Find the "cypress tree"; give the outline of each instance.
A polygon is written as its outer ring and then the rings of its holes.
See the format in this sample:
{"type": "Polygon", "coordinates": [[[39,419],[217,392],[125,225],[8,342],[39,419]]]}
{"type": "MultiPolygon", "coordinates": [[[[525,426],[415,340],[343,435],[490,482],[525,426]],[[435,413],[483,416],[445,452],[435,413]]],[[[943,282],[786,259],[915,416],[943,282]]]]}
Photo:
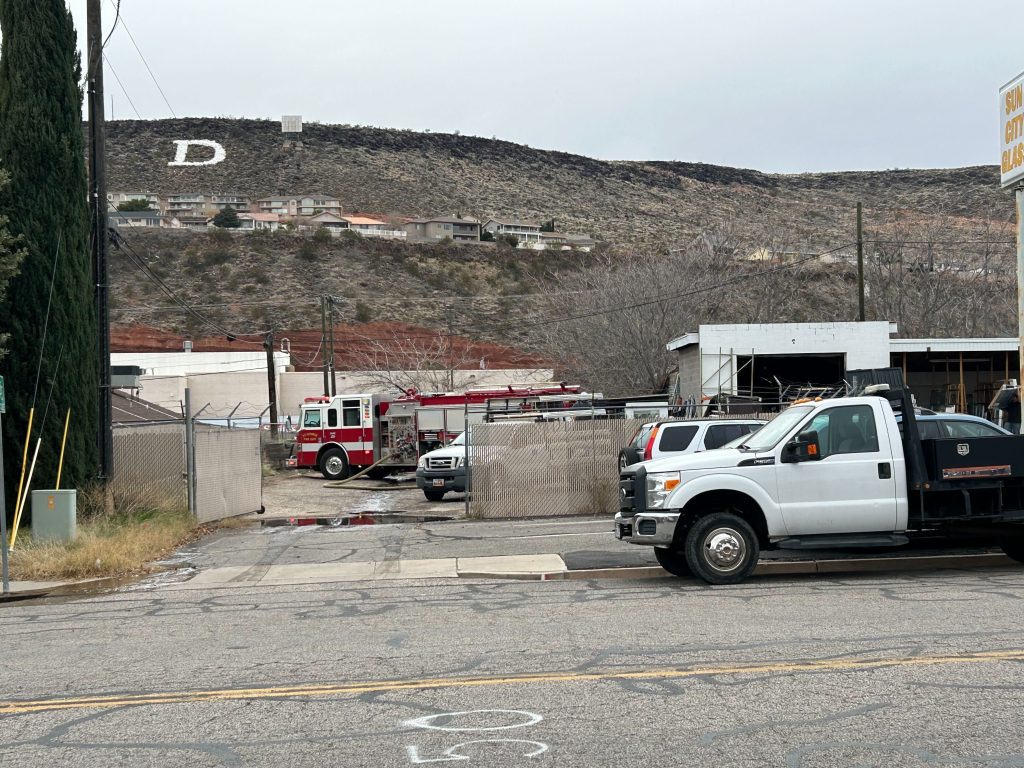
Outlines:
{"type": "Polygon", "coordinates": [[[65,412],[70,406],[72,413],[62,479],[63,488],[81,487],[97,475],[97,345],[92,273],[88,244],[89,222],[82,116],[81,66],[72,17],[63,0],[0,0],[0,163],[11,177],[0,193],[0,212],[8,217],[10,232],[22,236],[26,252],[19,275],[12,280],[0,310],[0,332],[8,332],[8,353],[0,364],[7,386],[7,413],[3,418],[8,508],[13,507],[30,407],[35,399],[36,409],[29,459],[37,437],[43,437],[32,487],[50,489],[55,481],[65,412]],[[43,335],[55,255],[57,259],[46,339],[43,335]],[[52,401],[47,405],[52,383],[52,401]]]}

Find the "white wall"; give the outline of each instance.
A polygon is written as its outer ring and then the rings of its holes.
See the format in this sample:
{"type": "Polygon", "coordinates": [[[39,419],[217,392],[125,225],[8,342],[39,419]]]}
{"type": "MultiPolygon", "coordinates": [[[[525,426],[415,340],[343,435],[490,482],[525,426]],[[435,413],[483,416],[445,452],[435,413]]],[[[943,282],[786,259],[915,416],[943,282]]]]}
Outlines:
{"type": "MultiPolygon", "coordinates": [[[[805,355],[844,354],[846,369],[881,368],[890,366],[890,334],[894,328],[886,320],[873,322],[700,325],[699,334],[701,395],[710,396],[720,391],[736,393],[736,382],[733,374],[737,367],[737,357],[771,355],[805,355]]],[[[690,381],[694,364],[694,346],[688,346],[677,351],[677,359],[685,381],[690,381]]]]}
{"type": "MultiPolygon", "coordinates": [[[[268,385],[265,369],[261,371],[229,371],[221,373],[197,373],[192,375],[142,376],[139,397],[179,413],[185,390],[189,386],[194,411],[210,404],[203,417],[224,417],[241,402],[234,418],[257,416],[268,405],[268,385]]],[[[457,391],[470,388],[533,384],[550,381],[555,373],[550,369],[481,369],[455,371],[455,387],[457,391]]],[[[321,372],[280,372],[276,377],[280,421],[289,415],[296,419],[304,398],[323,395],[323,377],[321,372]]],[[[364,393],[393,392],[395,388],[378,385],[379,373],[340,370],[336,375],[338,393],[364,393]]]]}
{"type": "MultiPolygon", "coordinates": [[[[111,354],[111,365],[118,366],[134,365],[143,368],[147,376],[176,376],[200,373],[209,373],[266,371],[266,353],[263,349],[246,344],[246,351],[215,352],[123,352],[111,354]]],[[[290,354],[275,351],[274,357],[276,371],[283,372],[290,363],[290,354]]]]}

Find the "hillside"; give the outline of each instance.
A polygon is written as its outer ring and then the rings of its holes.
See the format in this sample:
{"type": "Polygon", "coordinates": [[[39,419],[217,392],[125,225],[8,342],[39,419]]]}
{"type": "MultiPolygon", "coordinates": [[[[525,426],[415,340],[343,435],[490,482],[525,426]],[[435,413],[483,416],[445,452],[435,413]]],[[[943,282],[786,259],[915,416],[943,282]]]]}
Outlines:
{"type": "Polygon", "coordinates": [[[505,245],[411,244],[348,235],[335,239],[292,233],[248,234],[219,230],[122,230],[125,246],[111,256],[113,322],[122,326],[142,325],[197,338],[258,333],[273,327],[279,336],[313,328],[297,353],[313,360],[323,294],[337,297],[336,320],[347,327],[338,342],[345,365],[361,368],[419,359],[425,368],[470,367],[482,357],[553,361],[565,376],[607,393],[651,392],[662,386],[673,363],[664,342],[705,322],[770,322],[856,319],[856,272],[852,264],[856,201],[865,203],[867,318],[897,321],[901,334],[913,336],[1004,336],[1016,329],[1011,197],[998,189],[996,167],[785,175],[688,163],[608,162],[480,138],[310,124],[298,139],[268,121],[195,119],[110,124],[109,189],[160,193],[218,192],[250,195],[321,192],[339,197],[345,210],[404,215],[464,214],[557,220],[559,230],[589,233],[605,243],[593,252],[516,250],[505,245]],[[216,165],[173,168],[174,139],[212,139],[224,145],[227,159],[216,165]],[[488,354],[462,344],[461,362],[448,352],[451,337],[498,345],[488,354]]]}
{"type": "Polygon", "coordinates": [[[497,215],[556,220],[560,230],[584,232],[613,243],[674,245],[729,222],[751,220],[778,222],[794,243],[848,240],[853,232],[853,207],[857,200],[864,202],[867,220],[897,209],[921,218],[946,217],[1006,221],[1012,215],[1012,198],[999,190],[997,167],[783,175],[686,162],[609,162],[561,152],[539,150],[505,141],[455,135],[306,123],[301,134],[281,134],[278,121],[197,118],[150,121],[112,121],[108,130],[108,188],[168,193],[198,191],[240,192],[255,197],[279,193],[323,192],[338,197],[345,209],[390,214],[427,215],[458,212],[484,219],[497,215]],[[176,139],[203,139],[221,142],[227,154],[223,162],[207,166],[172,167],[176,139]]]}

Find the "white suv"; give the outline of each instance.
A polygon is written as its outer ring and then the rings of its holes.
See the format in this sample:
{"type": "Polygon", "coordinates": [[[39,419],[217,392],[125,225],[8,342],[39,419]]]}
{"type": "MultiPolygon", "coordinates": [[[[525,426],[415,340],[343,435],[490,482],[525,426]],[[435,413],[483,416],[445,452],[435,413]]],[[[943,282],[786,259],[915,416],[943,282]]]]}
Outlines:
{"type": "Polygon", "coordinates": [[[719,448],[728,443],[760,429],[766,422],[762,420],[717,418],[696,420],[651,422],[642,425],[619,455],[619,471],[635,463],[659,458],[669,455],[680,455],[719,448]]]}

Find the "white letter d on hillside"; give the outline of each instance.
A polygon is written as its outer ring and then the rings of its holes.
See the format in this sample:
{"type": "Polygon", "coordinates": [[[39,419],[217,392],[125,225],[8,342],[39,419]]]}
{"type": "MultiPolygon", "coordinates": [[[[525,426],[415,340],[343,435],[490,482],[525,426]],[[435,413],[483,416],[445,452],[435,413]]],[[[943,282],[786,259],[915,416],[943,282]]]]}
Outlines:
{"type": "Polygon", "coordinates": [[[176,152],[175,159],[167,164],[170,166],[201,166],[217,164],[221,162],[225,159],[226,155],[225,149],[220,143],[210,140],[174,140],[176,147],[176,152]],[[188,150],[190,146],[199,146],[211,148],[213,151],[213,156],[209,159],[198,161],[187,161],[188,150]]]}

